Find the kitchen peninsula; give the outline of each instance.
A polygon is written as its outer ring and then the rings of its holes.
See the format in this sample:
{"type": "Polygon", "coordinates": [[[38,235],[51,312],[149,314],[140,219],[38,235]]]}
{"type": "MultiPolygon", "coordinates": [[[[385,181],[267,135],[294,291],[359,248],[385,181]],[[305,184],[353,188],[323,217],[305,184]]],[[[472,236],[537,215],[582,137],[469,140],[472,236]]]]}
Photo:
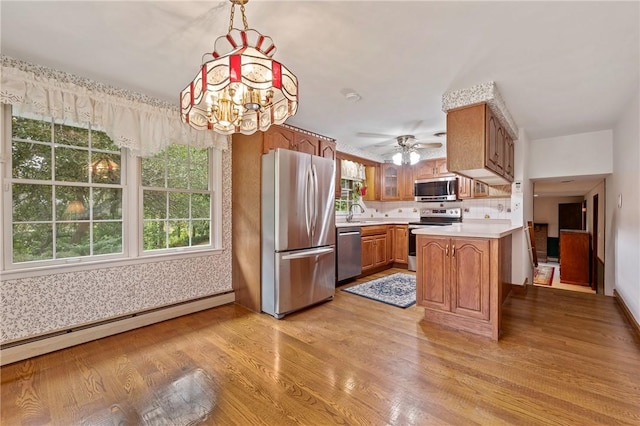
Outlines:
{"type": "Polygon", "coordinates": [[[417,305],[425,308],[425,320],[488,337],[497,341],[501,330],[501,306],[510,289],[511,281],[511,235],[523,227],[504,223],[462,223],[444,227],[430,227],[414,230],[416,241],[417,269],[416,273],[417,283],[416,293],[417,305]]]}

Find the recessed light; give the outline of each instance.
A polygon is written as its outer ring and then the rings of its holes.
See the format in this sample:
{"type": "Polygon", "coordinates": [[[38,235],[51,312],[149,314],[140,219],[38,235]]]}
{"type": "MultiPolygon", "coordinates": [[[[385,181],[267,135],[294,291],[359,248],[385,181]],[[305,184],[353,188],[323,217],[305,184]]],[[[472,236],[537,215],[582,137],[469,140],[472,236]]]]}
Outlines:
{"type": "Polygon", "coordinates": [[[532,195],[535,197],[539,197],[539,194],[535,193],[537,194],[532,195]]]}

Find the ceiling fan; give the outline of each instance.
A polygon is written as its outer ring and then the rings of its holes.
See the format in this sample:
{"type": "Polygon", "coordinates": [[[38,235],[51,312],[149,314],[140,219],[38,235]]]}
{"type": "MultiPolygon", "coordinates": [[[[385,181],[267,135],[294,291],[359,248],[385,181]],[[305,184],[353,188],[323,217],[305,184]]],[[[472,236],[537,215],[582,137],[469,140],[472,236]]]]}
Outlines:
{"type": "MultiPolygon", "coordinates": [[[[383,137],[389,139],[380,143],[374,144],[375,147],[387,147],[391,141],[395,141],[396,145],[392,151],[387,151],[386,154],[393,152],[396,152],[392,157],[393,162],[398,165],[405,164],[416,164],[420,159],[419,149],[430,149],[439,148],[444,145],[440,142],[422,142],[413,135],[411,134],[405,134],[393,137],[388,135],[365,133],[358,133],[358,136],[365,137],[383,137]]],[[[435,135],[439,137],[444,136],[444,131],[435,135]]]]}
{"type": "MultiPolygon", "coordinates": [[[[359,132],[356,136],[370,138],[383,138],[387,140],[374,144],[375,147],[388,147],[392,141],[397,144],[391,152],[400,150],[417,149],[431,149],[443,147],[443,142],[427,142],[426,137],[421,135],[417,137],[412,134],[405,134],[398,136],[387,135],[385,134],[359,132]]],[[[445,132],[440,132],[432,135],[436,137],[441,137],[445,135],[445,132]]]]}

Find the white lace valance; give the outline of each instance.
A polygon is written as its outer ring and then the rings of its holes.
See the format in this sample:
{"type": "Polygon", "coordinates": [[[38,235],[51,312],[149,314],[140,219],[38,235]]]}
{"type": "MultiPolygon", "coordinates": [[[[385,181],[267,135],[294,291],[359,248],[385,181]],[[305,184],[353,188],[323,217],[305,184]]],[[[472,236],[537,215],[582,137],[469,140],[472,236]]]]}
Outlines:
{"type": "Polygon", "coordinates": [[[0,80],[0,102],[12,105],[17,113],[29,113],[77,123],[89,122],[102,128],[118,146],[128,148],[136,155],[149,156],[161,151],[173,143],[186,144],[198,147],[211,147],[226,151],[228,144],[228,137],[211,131],[198,131],[183,123],[180,118],[177,106],[145,96],[44,67],[3,56],[0,80]]]}

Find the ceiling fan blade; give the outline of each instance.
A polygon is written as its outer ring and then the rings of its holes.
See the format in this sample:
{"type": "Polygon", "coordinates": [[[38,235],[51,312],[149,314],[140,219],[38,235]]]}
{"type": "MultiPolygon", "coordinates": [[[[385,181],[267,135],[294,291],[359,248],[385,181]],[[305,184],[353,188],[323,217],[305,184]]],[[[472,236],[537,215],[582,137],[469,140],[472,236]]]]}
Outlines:
{"type": "Polygon", "coordinates": [[[389,139],[375,144],[372,146],[379,147],[383,147],[391,145],[394,141],[395,143],[395,139],[389,139]]]}
{"type": "Polygon", "coordinates": [[[377,133],[359,132],[355,134],[357,137],[374,138],[395,139],[395,136],[391,135],[377,133]]]}
{"type": "Polygon", "coordinates": [[[407,133],[412,134],[414,134],[416,130],[420,128],[424,122],[424,120],[416,120],[413,124],[408,130],[407,133]]]}
{"type": "Polygon", "coordinates": [[[436,142],[432,143],[416,143],[411,146],[418,149],[426,149],[439,148],[443,146],[443,144],[439,142],[436,142]]]}

